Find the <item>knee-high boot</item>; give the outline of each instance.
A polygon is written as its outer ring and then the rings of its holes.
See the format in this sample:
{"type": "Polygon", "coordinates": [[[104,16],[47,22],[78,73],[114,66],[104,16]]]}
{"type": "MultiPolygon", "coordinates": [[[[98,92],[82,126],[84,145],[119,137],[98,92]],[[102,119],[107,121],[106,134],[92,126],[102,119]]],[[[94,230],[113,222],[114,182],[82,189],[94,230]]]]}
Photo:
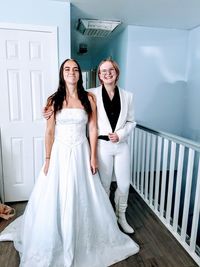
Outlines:
{"type": "Polygon", "coordinates": [[[115,199],[116,215],[118,219],[118,222],[122,228],[125,233],[130,233],[128,234],[134,233],[134,232],[133,228],[129,225],[126,219],[125,212],[126,212],[128,197],[128,192],[127,194],[123,194],[117,189],[115,193],[115,199]]]}

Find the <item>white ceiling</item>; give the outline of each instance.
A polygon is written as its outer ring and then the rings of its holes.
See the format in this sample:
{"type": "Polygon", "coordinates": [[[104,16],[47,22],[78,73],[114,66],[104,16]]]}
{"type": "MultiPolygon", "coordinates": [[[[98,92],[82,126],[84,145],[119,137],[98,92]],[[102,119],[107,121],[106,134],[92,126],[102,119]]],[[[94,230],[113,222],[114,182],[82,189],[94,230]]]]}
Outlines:
{"type": "MultiPolygon", "coordinates": [[[[186,29],[186,30],[194,28],[200,25],[200,0],[63,0],[71,3],[71,8],[72,22],[71,26],[72,34],[72,49],[78,49],[79,43],[84,42],[91,48],[97,45],[96,38],[90,38],[82,36],[76,29],[78,18],[89,18],[105,20],[120,20],[123,24],[111,34],[115,34],[121,30],[127,25],[132,25],[152,27],[157,27],[181,29],[186,29]]],[[[102,38],[98,38],[98,44],[106,42],[102,38]]]]}

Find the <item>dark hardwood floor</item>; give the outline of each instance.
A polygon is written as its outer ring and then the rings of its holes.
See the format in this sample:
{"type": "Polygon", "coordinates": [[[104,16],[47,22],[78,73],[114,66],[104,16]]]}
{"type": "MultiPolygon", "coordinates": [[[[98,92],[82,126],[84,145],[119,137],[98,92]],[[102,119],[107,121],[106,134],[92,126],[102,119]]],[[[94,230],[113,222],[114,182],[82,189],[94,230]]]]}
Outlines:
{"type": "MultiPolygon", "coordinates": [[[[0,242],[0,267],[19,267],[19,255],[17,251],[15,249],[13,245],[13,242],[0,242]]],[[[0,218],[0,232],[10,223],[17,217],[23,214],[24,210],[26,206],[26,202],[21,202],[17,203],[8,203],[8,205],[12,206],[16,211],[16,216],[13,218],[7,221],[0,218]]]]}
{"type": "MultiPolygon", "coordinates": [[[[130,235],[140,246],[140,250],[138,254],[130,257],[127,259],[116,264],[112,265],[112,267],[194,267],[198,266],[185,251],[166,228],[162,224],[147,205],[144,202],[133,189],[130,189],[129,206],[127,212],[127,218],[130,224],[134,227],[135,231],[134,235],[130,235]]],[[[13,242],[0,242],[0,267],[19,267],[19,257],[13,246],[13,242]]],[[[16,209],[16,217],[23,213],[26,203],[25,202],[9,204],[16,209]]],[[[7,221],[0,219],[0,231],[2,231],[12,220],[7,221]]],[[[113,203],[113,198],[111,193],[111,200],[113,203]]],[[[84,266],[87,267],[93,267],[91,266],[84,266]]]]}

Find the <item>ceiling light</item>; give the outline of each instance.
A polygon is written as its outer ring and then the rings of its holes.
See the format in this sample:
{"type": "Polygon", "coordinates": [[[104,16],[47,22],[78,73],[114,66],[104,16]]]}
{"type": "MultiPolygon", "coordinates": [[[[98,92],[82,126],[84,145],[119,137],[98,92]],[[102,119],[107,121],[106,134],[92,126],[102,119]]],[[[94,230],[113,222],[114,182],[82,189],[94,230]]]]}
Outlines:
{"type": "Polygon", "coordinates": [[[109,35],[121,22],[119,21],[106,21],[94,19],[79,19],[77,29],[80,32],[84,35],[86,36],[97,37],[105,37],[109,35]]]}

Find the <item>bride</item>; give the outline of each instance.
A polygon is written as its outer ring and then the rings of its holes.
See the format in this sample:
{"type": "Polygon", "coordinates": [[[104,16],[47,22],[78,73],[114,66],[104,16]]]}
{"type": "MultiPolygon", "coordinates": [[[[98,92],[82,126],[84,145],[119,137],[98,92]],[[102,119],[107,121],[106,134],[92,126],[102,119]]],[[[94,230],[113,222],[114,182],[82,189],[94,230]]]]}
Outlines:
{"type": "Polygon", "coordinates": [[[47,104],[52,107],[55,113],[47,121],[45,137],[45,144],[46,156],[44,165],[40,173],[23,216],[17,219],[6,228],[0,235],[0,241],[13,240],[15,247],[20,253],[20,267],[107,267],[132,255],[139,251],[139,246],[129,237],[119,230],[115,216],[109,200],[101,184],[97,171],[96,147],[97,143],[96,112],[96,106],[94,96],[85,91],[82,84],[82,76],[80,66],[75,60],[67,59],[62,64],[60,68],[58,90],[48,98],[47,104]],[[86,137],[86,125],[88,125],[89,143],[86,137]]]}

